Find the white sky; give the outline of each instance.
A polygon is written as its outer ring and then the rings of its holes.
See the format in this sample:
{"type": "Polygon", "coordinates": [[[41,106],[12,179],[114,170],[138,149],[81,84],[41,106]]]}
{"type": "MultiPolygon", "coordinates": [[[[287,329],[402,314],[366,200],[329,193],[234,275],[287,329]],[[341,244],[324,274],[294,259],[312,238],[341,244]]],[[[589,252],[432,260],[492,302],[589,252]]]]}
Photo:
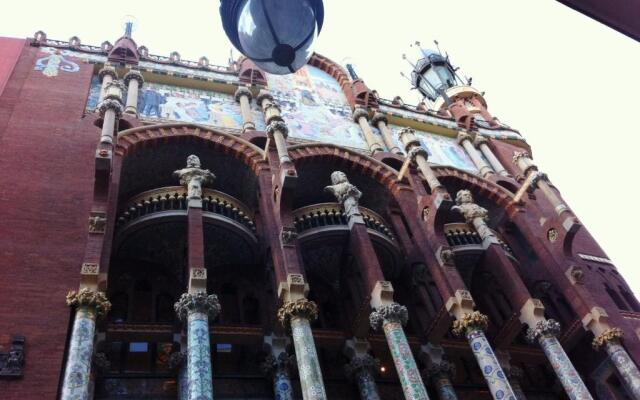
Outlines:
{"type": "MultiPolygon", "coordinates": [[[[490,112],[522,133],[532,145],[535,161],[561,191],[562,195],[615,263],[634,291],[640,295],[640,271],[638,267],[635,236],[640,225],[636,168],[640,159],[640,130],[637,121],[640,91],[640,44],[552,0],[521,1],[505,0],[466,1],[398,0],[391,2],[375,0],[325,0],[325,23],[315,50],[337,62],[350,61],[368,85],[387,99],[399,95],[408,103],[417,103],[418,97],[399,73],[411,70],[401,58],[402,52],[418,57],[408,45],[419,39],[427,47],[436,39],[464,74],[474,77],[474,86],[485,93],[490,112]]],[[[52,1],[33,0],[10,3],[0,13],[0,36],[26,37],[41,29],[52,39],[66,40],[76,34],[83,43],[97,45],[106,40],[113,42],[121,35],[123,16],[132,13],[139,21],[133,37],[139,45],[146,45],[152,54],[165,55],[176,49],[184,59],[195,60],[205,54],[213,63],[226,65],[231,47],[221,27],[217,0],[185,0],[178,2],[151,0],[111,0],[107,2],[80,0],[52,1]]]]}

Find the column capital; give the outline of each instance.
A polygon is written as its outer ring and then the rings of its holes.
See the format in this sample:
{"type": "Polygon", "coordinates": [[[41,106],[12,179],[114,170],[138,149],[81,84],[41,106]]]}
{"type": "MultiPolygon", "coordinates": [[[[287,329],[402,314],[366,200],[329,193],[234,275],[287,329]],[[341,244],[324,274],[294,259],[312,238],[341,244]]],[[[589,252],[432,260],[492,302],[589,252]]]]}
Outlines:
{"type": "Polygon", "coordinates": [[[441,360],[437,363],[433,363],[423,370],[424,377],[432,380],[441,377],[445,377],[451,380],[455,377],[456,373],[456,368],[454,364],[447,360],[441,360]]]}
{"type": "Polygon", "coordinates": [[[109,110],[113,110],[116,115],[116,119],[121,118],[123,113],[124,109],[120,101],[112,98],[108,98],[104,100],[99,104],[98,103],[97,109],[101,118],[104,118],[105,114],[109,110]]]}
{"type": "Polygon", "coordinates": [[[301,318],[306,319],[311,322],[317,319],[318,313],[318,308],[315,302],[307,300],[306,298],[300,298],[298,300],[287,302],[278,310],[277,316],[279,321],[284,327],[288,327],[292,318],[301,318]]]}
{"type": "Polygon", "coordinates": [[[118,80],[114,80],[109,82],[105,85],[105,94],[104,99],[111,99],[116,100],[122,102],[122,95],[126,88],[123,82],[118,80]]]}
{"type": "Polygon", "coordinates": [[[219,315],[221,308],[218,298],[215,294],[207,295],[207,292],[197,292],[195,293],[183,293],[178,301],[174,305],[174,309],[178,317],[182,322],[186,321],[189,314],[194,312],[206,314],[210,319],[214,319],[219,315]]]}
{"type": "Polygon", "coordinates": [[[538,321],[535,326],[535,328],[527,328],[526,339],[529,343],[533,343],[543,338],[552,337],[557,337],[561,331],[561,327],[560,323],[552,319],[548,319],[546,320],[538,321]]]}
{"type": "Polygon", "coordinates": [[[457,136],[457,140],[458,144],[462,144],[463,142],[467,140],[471,142],[473,142],[474,138],[473,135],[467,132],[463,131],[459,131],[458,135],[457,136]]]}
{"type": "Polygon", "coordinates": [[[615,327],[606,330],[601,334],[594,338],[592,342],[592,345],[595,350],[599,350],[600,349],[607,344],[616,342],[620,342],[624,335],[622,329],[615,327]]]}
{"type": "Polygon", "coordinates": [[[140,71],[135,69],[132,69],[127,72],[123,78],[124,84],[128,87],[131,81],[134,80],[138,82],[140,88],[144,85],[144,80],[143,76],[140,71]]]}
{"type": "Polygon", "coordinates": [[[517,166],[520,159],[525,158],[529,159],[531,158],[529,153],[526,151],[521,151],[519,152],[514,152],[514,154],[512,160],[513,164],[514,164],[517,166]]]}
{"type": "Polygon", "coordinates": [[[399,138],[404,145],[407,152],[411,146],[420,146],[420,142],[416,137],[414,129],[408,127],[404,127],[399,130],[399,138]]]}
{"type": "Polygon", "coordinates": [[[366,109],[361,107],[357,107],[353,112],[353,118],[354,122],[359,123],[360,119],[361,118],[365,118],[368,122],[370,118],[369,113],[366,109]]]}
{"type": "Polygon", "coordinates": [[[371,119],[371,124],[377,127],[379,123],[381,123],[388,124],[388,120],[386,116],[386,115],[376,111],[371,119]]]}
{"type": "Polygon", "coordinates": [[[372,356],[368,354],[361,354],[352,357],[349,363],[344,366],[345,373],[348,378],[352,379],[356,377],[361,371],[365,371],[371,374],[371,375],[375,375],[379,369],[380,365],[380,361],[372,356]]]}
{"type": "Polygon", "coordinates": [[[421,146],[416,146],[407,151],[407,157],[411,159],[411,160],[414,164],[416,161],[416,157],[421,154],[424,158],[428,160],[429,155],[427,150],[421,146]]]}
{"type": "Polygon", "coordinates": [[[274,101],[274,97],[268,91],[263,89],[259,93],[256,99],[257,104],[258,104],[261,108],[265,106],[262,104],[266,101],[273,103],[274,101]]]}
{"type": "Polygon", "coordinates": [[[369,321],[372,328],[376,331],[381,329],[385,322],[395,322],[405,326],[408,320],[408,311],[406,307],[397,303],[393,303],[381,307],[375,310],[370,314],[369,321]]]}
{"type": "Polygon", "coordinates": [[[171,354],[168,361],[168,367],[170,371],[177,373],[181,368],[186,367],[187,359],[188,358],[186,352],[179,351],[171,354]]]}
{"type": "Polygon", "coordinates": [[[460,319],[456,320],[453,324],[452,333],[456,336],[462,336],[471,331],[476,330],[485,331],[488,326],[489,318],[485,315],[477,311],[474,311],[470,313],[465,313],[460,319]]]}
{"type": "Polygon", "coordinates": [[[265,133],[272,139],[276,131],[280,132],[286,139],[288,136],[289,130],[285,122],[280,120],[273,120],[267,125],[265,133]]]}
{"type": "Polygon", "coordinates": [[[284,351],[282,351],[276,356],[270,353],[261,364],[260,367],[263,372],[267,375],[271,375],[279,371],[286,370],[290,368],[295,366],[295,356],[291,355],[284,351]]]}
{"type": "Polygon", "coordinates": [[[487,144],[489,140],[485,137],[481,135],[477,134],[476,135],[473,141],[474,146],[479,147],[483,144],[487,144]]]}
{"type": "Polygon", "coordinates": [[[113,80],[117,80],[118,76],[116,70],[113,66],[107,65],[104,66],[104,67],[99,70],[98,75],[101,81],[103,80],[105,76],[111,76],[113,80]]]}
{"type": "MultiPolygon", "coordinates": [[[[282,110],[277,104],[273,103],[268,103],[263,109],[263,113],[265,118],[265,122],[269,125],[273,122],[284,121],[281,115],[282,110]]],[[[288,128],[287,131],[288,134],[288,128]]]]}
{"type": "Polygon", "coordinates": [[[249,88],[248,88],[244,86],[239,86],[235,92],[234,97],[236,102],[240,102],[241,97],[243,96],[247,97],[249,102],[253,99],[253,95],[249,88]]]}
{"type": "Polygon", "coordinates": [[[87,307],[94,308],[96,312],[96,316],[99,318],[105,316],[111,308],[111,304],[108,300],[104,292],[94,291],[88,288],[84,288],[77,291],[69,291],[66,297],[66,305],[74,308],[83,307],[87,307]]]}

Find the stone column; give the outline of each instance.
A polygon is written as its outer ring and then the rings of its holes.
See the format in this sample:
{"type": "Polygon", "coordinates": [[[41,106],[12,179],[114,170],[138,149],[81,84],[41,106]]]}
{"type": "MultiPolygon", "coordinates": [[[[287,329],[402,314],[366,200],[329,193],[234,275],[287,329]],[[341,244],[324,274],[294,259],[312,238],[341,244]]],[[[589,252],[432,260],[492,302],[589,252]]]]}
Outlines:
{"type": "Polygon", "coordinates": [[[249,130],[254,130],[256,129],[251,110],[252,92],[248,88],[243,86],[239,86],[235,93],[235,99],[240,105],[240,109],[243,121],[243,133],[249,130]]]}
{"type": "Polygon", "coordinates": [[[373,132],[369,123],[369,114],[367,110],[359,107],[354,110],[353,114],[353,118],[354,122],[358,123],[362,131],[369,148],[369,151],[373,154],[380,151],[384,151],[384,147],[376,136],[373,132]]]}
{"type": "Polygon", "coordinates": [[[304,400],[326,400],[326,395],[321,371],[310,325],[310,322],[317,318],[317,307],[315,303],[304,298],[286,302],[278,311],[278,320],[286,327],[290,327],[294,344],[303,397],[304,400]]]}
{"type": "Polygon", "coordinates": [[[381,133],[384,142],[389,152],[391,152],[399,155],[403,155],[401,149],[397,146],[392,133],[388,125],[388,121],[385,115],[377,111],[371,119],[371,124],[377,127],[381,133]]]}
{"type": "Polygon", "coordinates": [[[457,138],[458,142],[465,150],[471,159],[474,164],[478,169],[481,175],[485,178],[489,176],[494,174],[494,172],[490,166],[485,162],[478,150],[474,147],[473,142],[474,138],[468,132],[460,131],[457,138]]]}
{"type": "Polygon", "coordinates": [[[406,337],[403,328],[408,319],[408,312],[405,306],[395,303],[382,306],[371,313],[370,318],[370,324],[375,331],[383,329],[400,381],[406,400],[428,400],[429,398],[406,337]]]}
{"type": "Polygon", "coordinates": [[[286,139],[288,135],[289,130],[281,115],[281,111],[280,107],[276,105],[273,97],[267,92],[262,90],[256,100],[262,109],[266,126],[266,132],[270,140],[274,142],[277,150],[279,159],[281,164],[292,162],[288,154],[286,139]]]}
{"type": "Polygon", "coordinates": [[[189,386],[188,377],[187,356],[185,352],[180,351],[172,354],[169,360],[169,369],[176,374],[178,400],[189,400],[189,386]]]}
{"type": "Polygon", "coordinates": [[[636,399],[640,399],[640,372],[638,368],[622,345],[621,340],[623,336],[623,331],[618,328],[609,328],[593,339],[593,347],[597,350],[604,348],[608,355],[610,360],[622,378],[626,388],[631,395],[636,399]]]}
{"type": "Polygon", "coordinates": [[[413,129],[409,128],[402,128],[399,134],[400,139],[405,146],[405,150],[409,158],[414,162],[415,162],[427,181],[430,188],[433,191],[440,189],[444,189],[443,187],[428,164],[428,153],[426,149],[422,147],[421,143],[417,138],[413,129]]]}
{"type": "Polygon", "coordinates": [[[544,195],[554,208],[555,211],[558,216],[565,212],[569,212],[569,209],[551,187],[548,182],[548,178],[545,174],[538,172],[538,167],[534,164],[526,150],[522,152],[516,152],[513,157],[513,162],[523,173],[527,177],[531,174],[538,174],[534,178],[534,180],[531,184],[531,188],[534,189],[537,187],[542,191],[544,195]]]}
{"type": "Polygon", "coordinates": [[[476,134],[474,141],[474,145],[478,148],[487,160],[493,169],[500,175],[506,177],[510,176],[508,172],[497,158],[491,149],[488,145],[488,139],[483,136],[476,134]]]}
{"type": "Polygon", "coordinates": [[[126,104],[124,112],[128,114],[136,115],[136,117],[138,113],[137,108],[139,89],[143,87],[144,79],[139,70],[131,69],[123,78],[124,82],[127,87],[127,95],[126,104]]]}
{"type": "Polygon", "coordinates": [[[102,144],[113,145],[114,135],[117,128],[117,123],[123,112],[122,101],[122,95],[124,88],[123,84],[118,81],[112,81],[107,84],[106,87],[104,100],[98,104],[98,110],[103,120],[100,142],[102,144]]]}
{"type": "Polygon", "coordinates": [[[293,400],[293,387],[291,382],[290,371],[293,362],[292,357],[286,352],[286,347],[289,343],[288,338],[271,335],[265,338],[265,348],[269,354],[261,366],[264,371],[272,380],[274,395],[274,400],[293,400]]]}
{"type": "Polygon", "coordinates": [[[444,350],[439,346],[434,346],[429,344],[421,347],[421,355],[423,360],[427,366],[423,371],[423,375],[427,382],[431,382],[435,387],[439,400],[457,400],[457,396],[450,380],[456,375],[456,369],[454,364],[444,359],[444,350]]]}
{"type": "Polygon", "coordinates": [[[573,400],[591,400],[593,399],[562,347],[556,336],[561,332],[560,324],[557,321],[550,319],[538,321],[534,328],[529,328],[527,332],[527,340],[531,343],[538,342],[550,363],[569,398],[573,400]]]}
{"type": "Polygon", "coordinates": [[[85,400],[89,395],[90,376],[93,353],[95,328],[97,319],[107,314],[111,306],[104,293],[91,290],[87,288],[82,288],[78,292],[72,291],[67,295],[67,305],[76,309],[69,347],[61,396],[61,400],[85,400]]]}
{"type": "Polygon", "coordinates": [[[452,332],[457,336],[464,336],[468,339],[469,344],[487,383],[490,391],[495,400],[516,400],[515,394],[502,369],[484,333],[488,324],[488,317],[476,311],[464,314],[454,322],[452,332]]]}
{"type": "Polygon", "coordinates": [[[116,70],[112,65],[106,65],[99,71],[98,75],[101,82],[101,87],[100,94],[98,100],[98,104],[104,100],[106,92],[106,86],[113,81],[117,80],[118,78],[116,70]]]}
{"type": "Polygon", "coordinates": [[[216,295],[208,295],[204,292],[197,292],[193,293],[183,293],[174,306],[177,316],[182,322],[187,324],[187,360],[189,391],[188,400],[202,400],[213,399],[212,369],[211,360],[209,325],[209,319],[213,320],[217,317],[221,309],[218,299],[216,295]]]}
{"type": "Polygon", "coordinates": [[[375,381],[375,376],[380,366],[379,361],[368,354],[370,347],[368,342],[354,338],[347,341],[344,351],[345,355],[350,359],[349,363],[345,365],[345,373],[348,378],[356,382],[360,395],[361,400],[381,400],[375,381]]]}

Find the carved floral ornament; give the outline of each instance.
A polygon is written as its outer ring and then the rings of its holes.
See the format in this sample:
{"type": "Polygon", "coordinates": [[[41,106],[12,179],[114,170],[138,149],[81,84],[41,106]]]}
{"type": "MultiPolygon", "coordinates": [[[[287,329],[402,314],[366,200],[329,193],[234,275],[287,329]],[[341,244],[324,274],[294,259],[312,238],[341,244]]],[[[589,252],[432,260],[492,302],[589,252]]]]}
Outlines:
{"type": "Polygon", "coordinates": [[[460,319],[456,320],[453,324],[452,333],[456,336],[462,336],[471,331],[476,330],[484,331],[487,329],[489,320],[487,316],[477,311],[469,313],[465,313],[460,319]]]}
{"type": "Polygon", "coordinates": [[[398,323],[404,326],[408,320],[408,311],[406,307],[397,303],[393,303],[379,308],[371,313],[369,319],[370,324],[374,331],[378,331],[383,326],[385,322],[398,323]]]}
{"type": "Polygon", "coordinates": [[[372,356],[368,354],[361,354],[363,355],[354,356],[349,363],[344,366],[345,372],[348,378],[353,378],[361,372],[366,372],[372,375],[376,374],[380,367],[380,361],[372,356]]]}
{"type": "Polygon", "coordinates": [[[106,315],[111,308],[111,304],[107,299],[105,293],[91,290],[87,288],[83,288],[77,292],[75,291],[71,291],[67,294],[66,301],[67,305],[74,308],[81,307],[95,308],[96,316],[100,318],[106,315]]]}
{"type": "Polygon", "coordinates": [[[262,370],[265,374],[272,374],[276,372],[286,370],[290,368],[295,367],[295,356],[291,355],[284,351],[281,351],[276,357],[272,354],[268,355],[265,359],[260,366],[262,370]]]}
{"type": "Polygon", "coordinates": [[[548,230],[547,235],[548,240],[553,243],[554,242],[558,239],[559,235],[558,231],[554,228],[552,228],[548,230]]]}
{"type": "Polygon", "coordinates": [[[209,318],[213,320],[219,315],[221,308],[218,298],[215,294],[208,295],[204,292],[198,292],[196,293],[183,293],[178,301],[174,305],[174,309],[178,317],[182,321],[186,321],[190,313],[201,313],[206,314],[209,318]]]}
{"type": "Polygon", "coordinates": [[[515,165],[517,165],[519,160],[522,158],[530,158],[530,156],[528,152],[526,151],[523,151],[519,152],[514,152],[514,154],[512,160],[515,165]]]}
{"type": "Polygon", "coordinates": [[[113,110],[116,115],[116,119],[121,118],[123,113],[123,107],[120,101],[113,99],[105,99],[98,105],[97,110],[102,118],[104,118],[105,114],[108,110],[113,110]]]}
{"type": "Polygon", "coordinates": [[[318,308],[315,302],[302,298],[295,301],[285,303],[278,311],[277,315],[278,319],[283,326],[288,327],[293,318],[300,318],[305,319],[311,322],[316,320],[318,316],[318,308]]]}
{"type": "Polygon", "coordinates": [[[624,336],[624,332],[620,328],[614,327],[615,328],[610,328],[605,331],[600,335],[594,338],[592,342],[592,345],[595,350],[599,350],[605,345],[609,343],[615,342],[619,342],[624,336]]]}
{"type": "Polygon", "coordinates": [[[140,71],[133,69],[132,69],[125,75],[123,79],[126,86],[128,87],[130,83],[132,80],[136,80],[141,88],[144,84],[144,80],[143,76],[140,71]]]}
{"type": "Polygon", "coordinates": [[[561,331],[561,327],[560,323],[552,319],[547,319],[549,320],[538,321],[535,328],[528,328],[526,336],[526,340],[530,343],[534,343],[534,342],[543,338],[550,337],[554,337],[558,335],[561,331]]]}
{"type": "Polygon", "coordinates": [[[105,66],[99,71],[98,75],[101,81],[102,80],[103,80],[106,75],[111,76],[113,80],[119,79],[118,78],[115,68],[111,66],[105,66]]]}
{"type": "Polygon", "coordinates": [[[440,362],[431,364],[429,367],[424,370],[425,376],[430,379],[438,379],[442,377],[449,379],[453,379],[456,374],[456,369],[455,365],[447,360],[441,360],[440,362]]]}

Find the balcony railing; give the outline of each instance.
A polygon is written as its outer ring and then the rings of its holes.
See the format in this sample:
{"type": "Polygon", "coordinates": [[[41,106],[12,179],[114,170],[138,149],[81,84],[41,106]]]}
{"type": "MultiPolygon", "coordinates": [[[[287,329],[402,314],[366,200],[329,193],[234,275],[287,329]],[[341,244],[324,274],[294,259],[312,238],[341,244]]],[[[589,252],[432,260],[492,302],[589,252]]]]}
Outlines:
{"type": "MultiPolygon", "coordinates": [[[[446,224],[444,228],[446,239],[450,247],[475,245],[478,246],[482,245],[482,240],[476,231],[468,225],[464,223],[453,223],[449,224],[446,224]]],[[[507,243],[502,240],[500,236],[494,231],[500,245],[509,255],[513,255],[513,251],[507,243]]]]}
{"type": "MultiPolygon", "coordinates": [[[[346,226],[348,221],[346,215],[338,203],[322,203],[301,208],[294,211],[294,222],[297,232],[301,233],[308,230],[328,226],[346,226]]],[[[393,233],[385,224],[380,216],[371,210],[363,207],[359,207],[363,218],[367,228],[377,232],[391,240],[394,240],[393,233]]]]}
{"type": "MultiPolygon", "coordinates": [[[[142,193],[127,201],[125,206],[120,213],[117,220],[117,228],[121,228],[135,220],[144,216],[160,212],[171,211],[187,210],[187,193],[185,187],[175,186],[156,189],[142,193]]],[[[255,225],[251,211],[238,200],[224,193],[209,189],[204,189],[202,199],[203,212],[209,212],[223,216],[241,224],[253,232],[255,232],[255,225]]]]}

